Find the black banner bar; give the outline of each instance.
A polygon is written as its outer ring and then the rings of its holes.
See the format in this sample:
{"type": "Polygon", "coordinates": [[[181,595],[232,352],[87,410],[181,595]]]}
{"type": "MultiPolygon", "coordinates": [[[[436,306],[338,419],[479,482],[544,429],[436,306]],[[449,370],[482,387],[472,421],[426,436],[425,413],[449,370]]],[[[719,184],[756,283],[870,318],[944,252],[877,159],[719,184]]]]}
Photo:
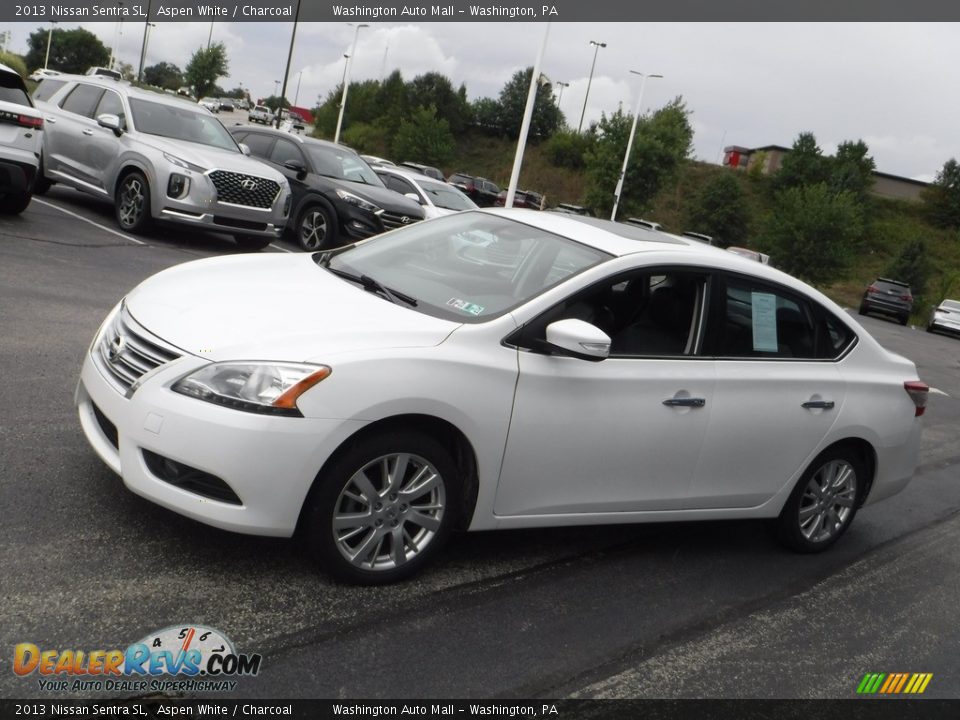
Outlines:
{"type": "Polygon", "coordinates": [[[0,22],[141,22],[293,22],[300,1],[300,22],[374,21],[379,22],[634,22],[695,21],[748,22],[755,21],[960,21],[960,3],[937,0],[916,0],[906,3],[901,0],[806,0],[802,2],[788,2],[784,0],[672,0],[668,2],[645,0],[501,0],[437,0],[433,3],[422,0],[155,0],[124,0],[121,6],[116,0],[3,0],[0,4],[0,22]]]}

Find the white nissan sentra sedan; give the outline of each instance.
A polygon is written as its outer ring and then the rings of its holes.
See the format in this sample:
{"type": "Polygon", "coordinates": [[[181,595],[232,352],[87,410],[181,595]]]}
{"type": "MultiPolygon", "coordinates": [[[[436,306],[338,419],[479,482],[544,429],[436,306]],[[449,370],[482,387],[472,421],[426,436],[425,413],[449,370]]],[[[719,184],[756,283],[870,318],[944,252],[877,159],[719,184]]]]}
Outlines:
{"type": "Polygon", "coordinates": [[[927,390],[913,363],[884,349],[836,304],[805,284],[762,264],[667,233],[562,214],[502,210],[464,212],[396,231],[337,250],[307,255],[236,256],[195,261],[168,269],[140,284],[109,314],[89,348],[77,392],[80,422],[92,447],[132,491],[166,508],[226,530],[273,536],[301,535],[324,568],[339,578],[366,583],[395,581],[418,570],[439,552],[450,530],[769,517],[785,543],[798,551],[823,551],[845,532],[860,507],[902,491],[916,468],[927,390]]]}

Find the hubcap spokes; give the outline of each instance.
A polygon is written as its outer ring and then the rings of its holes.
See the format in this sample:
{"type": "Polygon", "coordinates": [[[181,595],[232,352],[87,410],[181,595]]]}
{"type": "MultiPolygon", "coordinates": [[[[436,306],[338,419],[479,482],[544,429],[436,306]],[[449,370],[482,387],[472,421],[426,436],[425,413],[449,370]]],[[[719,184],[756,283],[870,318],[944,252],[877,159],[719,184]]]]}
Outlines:
{"type": "Polygon", "coordinates": [[[823,542],[833,537],[843,529],[853,511],[857,484],[856,474],[852,465],[844,460],[832,460],[824,465],[813,474],[803,492],[799,510],[799,522],[802,535],[811,542],[823,542]]]}
{"type": "Polygon", "coordinates": [[[131,226],[136,224],[142,212],[145,198],[142,185],[138,179],[131,179],[125,183],[121,192],[120,217],[122,223],[127,226],[131,226]]]}
{"type": "Polygon", "coordinates": [[[335,505],[332,523],[332,532],[339,551],[352,565],[365,570],[392,570],[408,562],[424,550],[440,528],[445,506],[445,493],[442,480],[437,470],[424,458],[412,454],[398,453],[379,457],[366,465],[353,475],[342,490],[335,505]]]}
{"type": "Polygon", "coordinates": [[[322,213],[314,211],[306,215],[300,229],[301,240],[304,247],[309,250],[315,250],[320,248],[323,244],[327,232],[326,221],[322,213]]]}

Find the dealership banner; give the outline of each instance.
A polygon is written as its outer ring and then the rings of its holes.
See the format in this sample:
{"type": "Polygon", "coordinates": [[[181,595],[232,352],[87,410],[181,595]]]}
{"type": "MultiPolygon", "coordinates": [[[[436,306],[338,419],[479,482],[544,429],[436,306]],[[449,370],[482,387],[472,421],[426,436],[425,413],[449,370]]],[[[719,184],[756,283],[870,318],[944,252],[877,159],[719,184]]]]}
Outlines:
{"type": "Polygon", "coordinates": [[[947,3],[942,0],[915,0],[906,4],[900,0],[807,0],[800,2],[761,0],[671,0],[667,3],[647,0],[539,0],[535,2],[507,0],[440,0],[436,3],[411,0],[117,0],[35,0],[31,2],[4,0],[0,4],[0,22],[294,22],[330,22],[358,20],[368,22],[532,22],[717,21],[734,22],[757,21],[935,21],[960,20],[960,3],[947,3]]]}

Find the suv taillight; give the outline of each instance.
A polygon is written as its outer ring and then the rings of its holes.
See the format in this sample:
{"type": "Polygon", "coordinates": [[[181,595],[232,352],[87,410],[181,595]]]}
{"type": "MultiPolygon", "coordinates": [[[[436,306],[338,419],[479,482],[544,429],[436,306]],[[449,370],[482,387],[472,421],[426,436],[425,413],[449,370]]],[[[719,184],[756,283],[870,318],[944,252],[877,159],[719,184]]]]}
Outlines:
{"type": "Polygon", "coordinates": [[[867,293],[870,294],[876,294],[880,292],[880,290],[874,286],[872,285],[867,287],[867,293]]]}
{"type": "Polygon", "coordinates": [[[35,129],[42,129],[43,125],[43,119],[40,117],[36,117],[20,114],[17,121],[20,126],[35,129]]]}
{"type": "Polygon", "coordinates": [[[909,302],[913,302],[913,298],[912,295],[908,294],[900,295],[900,299],[909,302]]]}
{"type": "Polygon", "coordinates": [[[925,411],[929,390],[929,385],[920,381],[908,381],[903,383],[905,390],[915,404],[915,417],[922,416],[925,411]]]}

